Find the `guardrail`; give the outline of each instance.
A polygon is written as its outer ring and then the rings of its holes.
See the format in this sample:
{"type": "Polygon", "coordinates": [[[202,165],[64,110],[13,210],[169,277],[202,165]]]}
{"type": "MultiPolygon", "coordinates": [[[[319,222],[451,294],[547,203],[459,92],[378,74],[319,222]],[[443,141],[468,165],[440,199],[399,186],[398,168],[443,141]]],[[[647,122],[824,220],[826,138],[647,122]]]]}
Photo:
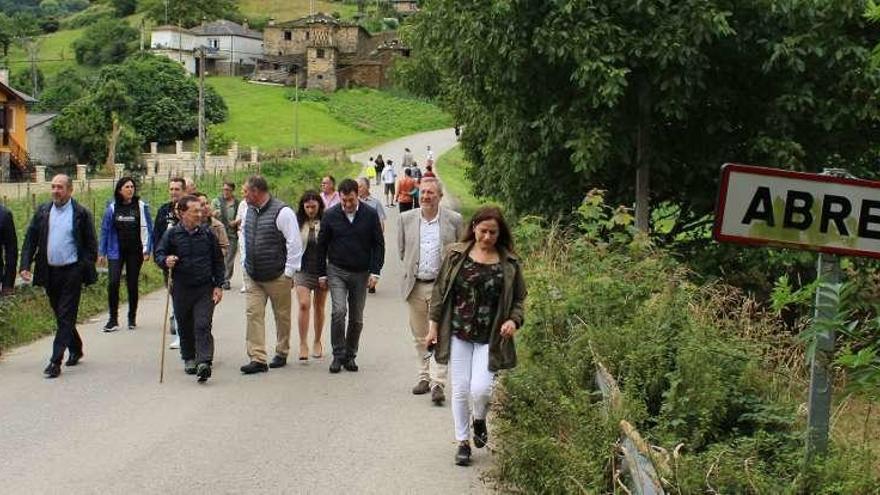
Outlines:
{"type": "MultiPolygon", "coordinates": [[[[664,462],[656,460],[651,448],[643,439],[636,428],[624,419],[619,422],[620,432],[620,438],[618,446],[621,459],[620,464],[625,486],[630,493],[637,495],[665,495],[665,491],[654,463],[660,464],[664,471],[669,471],[664,462]]],[[[595,384],[602,394],[603,401],[609,414],[622,411],[623,407],[622,395],[616,380],[600,361],[596,360],[595,384]]],[[[615,482],[619,481],[615,472],[615,482]]]]}

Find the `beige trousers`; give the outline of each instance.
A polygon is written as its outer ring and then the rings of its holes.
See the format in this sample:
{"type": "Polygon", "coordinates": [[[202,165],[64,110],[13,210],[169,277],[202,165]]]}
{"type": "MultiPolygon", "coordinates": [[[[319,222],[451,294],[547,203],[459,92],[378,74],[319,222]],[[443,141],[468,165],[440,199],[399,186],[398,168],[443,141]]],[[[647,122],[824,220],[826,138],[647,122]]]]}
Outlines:
{"type": "Polygon", "coordinates": [[[276,334],[276,344],[275,351],[276,355],[286,358],[289,352],[290,342],[292,298],[291,290],[292,286],[291,278],[283,276],[271,281],[261,282],[250,279],[246,283],[247,351],[250,360],[266,364],[267,360],[265,329],[265,313],[267,300],[271,302],[275,320],[276,334]]]}
{"type": "Polygon", "coordinates": [[[426,357],[427,348],[425,340],[428,330],[428,312],[434,284],[417,281],[407,300],[409,311],[410,326],[418,358],[418,381],[429,381],[431,388],[435,386],[445,387],[447,378],[447,365],[438,364],[432,357],[426,357]]]}

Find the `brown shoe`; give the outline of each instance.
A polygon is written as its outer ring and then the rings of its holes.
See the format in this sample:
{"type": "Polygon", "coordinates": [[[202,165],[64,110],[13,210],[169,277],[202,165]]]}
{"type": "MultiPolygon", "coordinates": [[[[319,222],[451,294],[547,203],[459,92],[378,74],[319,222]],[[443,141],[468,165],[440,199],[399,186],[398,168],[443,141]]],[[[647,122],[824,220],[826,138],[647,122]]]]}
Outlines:
{"type": "Polygon", "coordinates": [[[429,381],[425,380],[421,380],[413,387],[412,392],[415,395],[422,395],[428,393],[430,390],[430,385],[429,381]]]}
{"type": "Polygon", "coordinates": [[[445,396],[444,391],[442,386],[438,385],[432,388],[431,395],[431,399],[434,404],[438,406],[442,406],[445,400],[445,396]]]}

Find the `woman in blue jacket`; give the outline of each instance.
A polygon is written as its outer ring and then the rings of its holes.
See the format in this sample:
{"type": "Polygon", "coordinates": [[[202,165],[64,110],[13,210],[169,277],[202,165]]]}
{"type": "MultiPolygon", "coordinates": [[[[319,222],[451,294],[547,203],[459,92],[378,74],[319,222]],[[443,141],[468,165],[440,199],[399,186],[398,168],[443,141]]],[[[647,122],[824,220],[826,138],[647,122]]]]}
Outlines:
{"type": "Polygon", "coordinates": [[[144,261],[149,260],[154,242],[152,235],[153,228],[149,206],[136,195],[136,187],[134,179],[130,177],[123,177],[116,183],[113,201],[108,204],[103,217],[99,247],[99,263],[107,262],[109,274],[108,294],[109,320],[103,330],[108,333],[118,329],[118,310],[121,273],[124,265],[126,273],[126,283],[129,300],[128,327],[132,331],[136,326],[136,317],[138,301],[138,283],[140,270],[144,261]]]}

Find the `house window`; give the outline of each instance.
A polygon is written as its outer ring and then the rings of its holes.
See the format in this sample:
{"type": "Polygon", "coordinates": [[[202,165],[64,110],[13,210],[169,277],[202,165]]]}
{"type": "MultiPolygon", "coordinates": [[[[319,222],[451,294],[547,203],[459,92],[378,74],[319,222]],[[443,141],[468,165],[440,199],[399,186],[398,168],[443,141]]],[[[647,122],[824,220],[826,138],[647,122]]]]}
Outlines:
{"type": "Polygon", "coordinates": [[[325,57],[325,53],[324,49],[317,49],[316,53],[316,57],[320,59],[326,58],[325,57]]]}
{"type": "Polygon", "coordinates": [[[219,48],[219,39],[215,38],[209,38],[208,41],[208,45],[210,48],[217,49],[219,48]]]}
{"type": "Polygon", "coordinates": [[[323,75],[319,75],[321,74],[317,75],[317,79],[319,80],[323,80],[323,75]]]}
{"type": "Polygon", "coordinates": [[[289,41],[292,40],[292,32],[288,30],[285,30],[284,33],[284,39],[285,41],[289,41]]]}
{"type": "Polygon", "coordinates": [[[305,31],[305,40],[309,40],[310,38],[310,33],[309,31],[305,31]]]}

